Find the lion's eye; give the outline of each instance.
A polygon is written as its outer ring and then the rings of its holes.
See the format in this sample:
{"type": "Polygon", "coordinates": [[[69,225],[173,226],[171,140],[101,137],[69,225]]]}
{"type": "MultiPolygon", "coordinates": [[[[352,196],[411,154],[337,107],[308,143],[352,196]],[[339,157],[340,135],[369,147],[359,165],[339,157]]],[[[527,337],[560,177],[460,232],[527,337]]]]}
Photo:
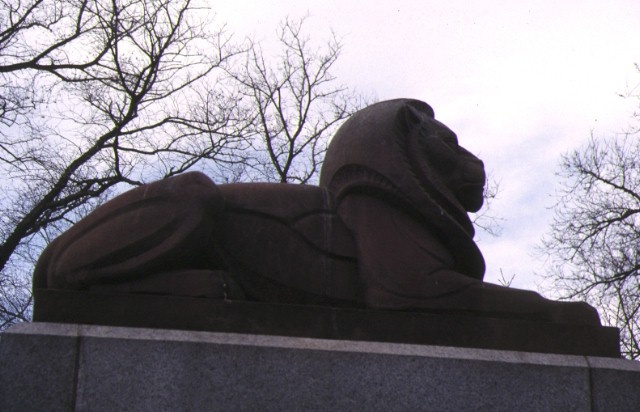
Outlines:
{"type": "Polygon", "coordinates": [[[431,135],[420,140],[420,145],[424,154],[431,164],[445,174],[451,173],[455,168],[457,163],[456,159],[457,151],[457,144],[452,144],[442,139],[441,136],[431,135]]]}
{"type": "Polygon", "coordinates": [[[459,145],[458,140],[456,135],[452,133],[443,133],[442,135],[441,133],[441,138],[444,142],[453,147],[457,147],[459,145]]]}

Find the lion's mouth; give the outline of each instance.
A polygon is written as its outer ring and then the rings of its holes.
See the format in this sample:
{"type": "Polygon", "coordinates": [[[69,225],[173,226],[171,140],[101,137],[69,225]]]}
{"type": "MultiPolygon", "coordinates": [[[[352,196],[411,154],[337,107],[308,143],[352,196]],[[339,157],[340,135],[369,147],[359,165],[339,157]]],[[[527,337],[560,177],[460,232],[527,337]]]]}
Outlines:
{"type": "Polygon", "coordinates": [[[471,183],[467,182],[459,186],[458,190],[456,192],[456,197],[465,210],[469,212],[477,212],[482,206],[484,202],[484,193],[485,189],[484,180],[480,183],[471,183]]]}

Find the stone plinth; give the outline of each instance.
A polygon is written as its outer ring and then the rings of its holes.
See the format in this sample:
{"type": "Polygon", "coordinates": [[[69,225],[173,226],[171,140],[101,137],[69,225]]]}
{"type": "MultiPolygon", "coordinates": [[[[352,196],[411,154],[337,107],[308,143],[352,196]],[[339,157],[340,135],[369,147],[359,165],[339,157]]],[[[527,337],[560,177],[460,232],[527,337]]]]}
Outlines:
{"type": "Polygon", "coordinates": [[[236,301],[139,294],[116,294],[35,289],[34,321],[46,322],[207,331],[261,335],[272,335],[326,339],[418,344],[472,348],[620,358],[618,328],[586,325],[544,322],[531,319],[518,319],[474,314],[451,310],[438,312],[392,311],[338,307],[289,305],[243,301],[236,301]]]}
{"type": "Polygon", "coordinates": [[[633,411],[640,405],[640,363],[620,359],[586,356],[564,355],[420,345],[242,334],[45,323],[19,324],[0,335],[0,411],[75,410],[107,411],[122,410],[385,410],[433,410],[602,411],[633,411]]]}

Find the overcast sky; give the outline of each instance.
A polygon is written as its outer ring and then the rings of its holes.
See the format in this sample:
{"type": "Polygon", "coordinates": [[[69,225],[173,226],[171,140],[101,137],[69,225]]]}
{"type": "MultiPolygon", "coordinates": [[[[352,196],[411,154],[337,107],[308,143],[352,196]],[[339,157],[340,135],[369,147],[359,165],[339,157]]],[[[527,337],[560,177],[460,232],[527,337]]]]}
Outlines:
{"type": "Polygon", "coordinates": [[[478,241],[487,262],[487,281],[497,282],[501,269],[508,276],[516,274],[514,286],[535,289],[541,279],[534,274],[544,272],[544,260],[532,256],[533,250],[549,227],[557,182],[554,176],[561,154],[584,144],[592,132],[601,137],[621,132],[630,125],[632,112],[638,108],[638,100],[620,98],[618,94],[627,92],[640,83],[634,63],[640,63],[640,0],[522,1],[437,1],[433,0],[395,1],[284,1],[236,0],[225,5],[214,5],[218,21],[227,22],[229,31],[240,37],[253,33],[258,40],[273,38],[278,22],[286,17],[297,18],[308,15],[305,27],[316,41],[328,38],[332,30],[343,40],[344,50],[335,71],[340,82],[381,100],[408,97],[424,100],[434,108],[436,117],[457,133],[461,144],[483,159],[487,169],[501,185],[499,197],[493,204],[492,213],[504,219],[502,236],[495,238],[480,234],[478,241]]]}

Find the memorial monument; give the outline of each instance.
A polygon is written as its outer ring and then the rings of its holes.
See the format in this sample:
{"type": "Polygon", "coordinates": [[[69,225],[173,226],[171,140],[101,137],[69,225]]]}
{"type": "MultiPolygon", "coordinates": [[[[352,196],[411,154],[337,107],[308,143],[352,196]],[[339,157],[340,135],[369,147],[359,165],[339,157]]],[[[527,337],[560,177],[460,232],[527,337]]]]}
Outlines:
{"type": "Polygon", "coordinates": [[[532,292],[483,283],[484,261],[473,239],[474,229],[466,213],[482,207],[485,176],[482,162],[459,145],[455,134],[435,119],[432,109],[420,100],[399,99],[374,104],[351,117],[337,132],[326,155],[319,186],[255,183],[218,186],[201,173],[189,173],[138,187],[104,204],[50,244],[41,256],[34,277],[34,322],[16,325],[2,334],[0,345],[0,410],[41,410],[449,410],[453,411],[500,410],[636,410],[639,403],[640,364],[620,358],[618,329],[601,326],[597,312],[585,303],[554,302],[532,292]]]}
{"type": "MultiPolygon", "coordinates": [[[[602,330],[597,312],[585,303],[550,301],[533,292],[504,287],[483,282],[485,267],[482,255],[473,240],[474,228],[467,214],[482,207],[485,178],[483,162],[459,145],[456,134],[434,118],[433,108],[423,102],[406,98],[375,103],[353,115],[337,132],[328,149],[322,169],[319,186],[260,183],[216,185],[202,173],[188,173],[138,187],[107,202],[52,242],[41,256],[34,275],[36,320],[55,320],[55,312],[63,310],[68,315],[85,314],[83,306],[62,308],[66,294],[54,302],[46,297],[61,291],[141,301],[152,296],[181,297],[229,302],[255,302],[279,305],[295,305],[294,312],[305,306],[472,316],[476,319],[512,319],[602,330]]],[[[100,318],[114,324],[121,322],[101,313],[100,318]]],[[[146,326],[144,317],[135,326],[146,326]]],[[[150,322],[159,316],[149,314],[150,322]]]]}

